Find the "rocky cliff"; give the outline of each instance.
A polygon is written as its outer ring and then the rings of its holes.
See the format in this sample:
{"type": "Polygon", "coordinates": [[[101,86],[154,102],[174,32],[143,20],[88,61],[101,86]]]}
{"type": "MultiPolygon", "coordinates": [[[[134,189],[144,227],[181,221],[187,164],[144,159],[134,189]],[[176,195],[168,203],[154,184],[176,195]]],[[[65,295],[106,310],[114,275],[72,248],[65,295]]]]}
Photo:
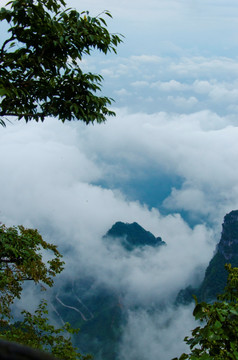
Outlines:
{"type": "Polygon", "coordinates": [[[187,303],[192,301],[192,294],[196,295],[200,301],[211,301],[216,299],[217,295],[221,293],[226,285],[227,277],[227,273],[224,267],[226,263],[230,263],[233,266],[238,267],[238,210],[234,210],[224,216],[224,220],[222,227],[221,238],[216,248],[214,255],[209,264],[206,270],[204,279],[200,286],[196,288],[189,287],[184,290],[180,291],[177,298],[177,303],[187,303]]]}

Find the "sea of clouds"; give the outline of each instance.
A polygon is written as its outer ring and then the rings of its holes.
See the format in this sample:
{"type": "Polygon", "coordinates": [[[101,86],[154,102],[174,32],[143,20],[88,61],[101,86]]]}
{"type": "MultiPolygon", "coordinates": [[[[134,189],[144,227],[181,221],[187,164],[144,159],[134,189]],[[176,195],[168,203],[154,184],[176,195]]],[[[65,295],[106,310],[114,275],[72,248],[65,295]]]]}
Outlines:
{"type": "MultiPolygon", "coordinates": [[[[93,183],[116,171],[113,176],[130,176],[126,172],[134,161],[140,167],[148,169],[148,163],[158,161],[164,167],[163,155],[157,147],[158,141],[152,142],[149,135],[142,136],[143,129],[151,129],[151,137],[155,136],[154,123],[155,115],[151,116],[139,114],[131,116],[119,111],[118,118],[103,125],[88,128],[81,124],[62,124],[54,120],[48,120],[43,124],[8,124],[6,129],[1,129],[1,152],[3,156],[1,162],[0,196],[1,200],[1,221],[7,225],[20,224],[38,229],[46,240],[59,245],[59,250],[65,254],[66,267],[62,278],[58,278],[58,285],[62,280],[71,281],[83,269],[86,274],[95,277],[101,282],[126,294],[124,301],[128,306],[134,303],[145,306],[158,301],[171,303],[179,290],[201,278],[215,247],[214,231],[205,224],[198,224],[192,229],[177,212],[165,216],[161,215],[159,209],[151,208],[137,201],[129,201],[120,189],[107,189],[93,183]],[[168,246],[154,251],[150,249],[129,254],[115,246],[107,247],[102,237],[114,222],[118,220],[128,222],[136,221],[157,236],[161,236],[168,246]],[[128,125],[128,120],[132,127],[137,126],[137,136],[128,125]],[[112,160],[115,153],[115,164],[112,160]]],[[[121,358],[123,358],[129,339],[131,344],[138,343],[139,347],[133,346],[131,355],[127,353],[127,357],[132,358],[136,352],[140,352],[141,359],[145,359],[148,352],[152,355],[158,351],[166,352],[164,339],[167,327],[161,325],[161,317],[169,319],[173,326],[173,337],[174,349],[179,350],[174,343],[178,336],[180,345],[187,329],[186,325],[192,323],[185,317],[192,312],[185,309],[173,316],[169,307],[166,313],[151,316],[145,312],[138,311],[130,314],[121,347],[121,358]],[[138,339],[141,335],[148,348],[143,356],[140,348],[142,344],[138,339]],[[184,317],[177,333],[178,323],[175,324],[177,317],[184,317]],[[138,329],[146,329],[147,338],[144,331],[138,329]]],[[[34,291],[28,288],[26,295],[21,304],[23,308],[27,299],[28,309],[35,306],[38,300],[34,296],[34,291]]],[[[172,167],[177,163],[173,161],[172,167]]]]}
{"type": "MultiPolygon", "coordinates": [[[[120,359],[169,359],[184,351],[183,337],[195,326],[192,316],[192,306],[187,308],[181,307],[175,311],[171,305],[178,291],[188,285],[201,281],[219,239],[223,217],[227,212],[238,208],[237,163],[238,152],[237,101],[238,97],[237,84],[238,63],[234,59],[213,57],[173,58],[143,55],[114,60],[98,57],[97,66],[104,76],[106,81],[104,91],[117,99],[116,118],[109,119],[105,124],[89,126],[76,122],[62,124],[54,119],[48,119],[43,123],[7,122],[7,127],[0,130],[1,169],[0,186],[1,222],[8,225],[19,224],[38,229],[46,240],[56,244],[65,255],[65,270],[60,279],[72,279],[80,268],[100,281],[125,293],[125,303],[150,304],[154,301],[168,302],[167,310],[152,315],[145,310],[131,311],[120,348],[120,359]],[[127,254],[116,246],[107,247],[101,238],[116,221],[137,222],[156,236],[160,236],[168,245],[158,250],[148,250],[127,254]],[[179,183],[168,181],[169,191],[153,183],[152,193],[162,199],[157,207],[140,198],[140,183],[143,178],[143,188],[151,188],[150,175],[154,177],[179,178],[179,183]],[[138,190],[131,196],[127,183],[138,190]]],[[[37,303],[32,290],[27,289],[28,307],[37,303]]],[[[92,70],[97,67],[90,58],[82,64],[84,68],[92,70]]]]}
{"type": "MultiPolygon", "coordinates": [[[[218,240],[222,218],[227,211],[237,208],[237,171],[235,165],[237,154],[237,128],[232,125],[220,125],[208,130],[203,125],[206,114],[202,114],[178,115],[165,113],[151,114],[139,113],[131,114],[118,109],[118,116],[104,125],[87,127],[78,123],[62,124],[50,119],[43,124],[8,124],[6,129],[1,129],[1,176],[0,181],[1,221],[7,225],[18,224],[38,228],[46,240],[56,244],[65,255],[66,266],[63,279],[72,279],[79,263],[86,273],[126,294],[124,302],[146,305],[154,301],[171,302],[181,288],[201,280],[206,266],[211,258],[218,240]],[[122,189],[103,187],[95,184],[108,176],[113,183],[113,177],[131,178],[136,167],[149,172],[150,166],[169,173],[175,173],[183,178],[182,187],[172,188],[169,196],[164,199],[164,205],[170,214],[162,215],[159,209],[149,207],[139,201],[128,200],[122,189]],[[106,247],[101,238],[117,220],[127,222],[137,222],[157,236],[161,236],[168,245],[158,251],[148,250],[128,255],[116,247],[106,247]],[[178,212],[183,209],[209,220],[209,225],[203,220],[194,227],[190,227],[178,212]]],[[[131,312],[121,345],[121,359],[138,357],[144,360],[150,353],[151,358],[169,359],[184,350],[183,338],[194,326],[190,308],[181,308],[175,312],[169,306],[166,312],[151,315],[143,311],[131,312]]]]}

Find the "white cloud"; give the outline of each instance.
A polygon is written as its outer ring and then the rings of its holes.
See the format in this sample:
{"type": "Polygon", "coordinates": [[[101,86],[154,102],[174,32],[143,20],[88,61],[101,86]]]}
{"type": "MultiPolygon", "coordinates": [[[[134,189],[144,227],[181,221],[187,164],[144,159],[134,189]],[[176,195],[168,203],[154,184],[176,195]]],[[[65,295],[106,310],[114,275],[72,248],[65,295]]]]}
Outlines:
{"type": "Polygon", "coordinates": [[[134,55],[130,57],[130,60],[133,62],[135,62],[148,63],[146,64],[151,63],[160,63],[161,57],[154,55],[138,55],[136,56],[134,55]]]}
{"type": "Polygon", "coordinates": [[[188,352],[188,348],[183,340],[185,336],[190,335],[190,330],[196,327],[197,325],[192,316],[193,305],[187,307],[181,307],[178,309],[169,309],[156,313],[149,313],[142,310],[131,312],[130,311],[128,323],[124,331],[120,355],[122,360],[127,359],[131,360],[137,358],[144,360],[149,359],[147,358],[162,360],[180,356],[184,352],[188,352]]]}
{"type": "Polygon", "coordinates": [[[225,82],[220,83],[214,80],[210,82],[208,81],[202,81],[196,80],[192,86],[195,92],[208,95],[211,99],[211,100],[215,102],[219,102],[236,103],[238,99],[237,81],[236,80],[232,82],[227,83],[225,82]]]}
{"type": "Polygon", "coordinates": [[[170,196],[164,201],[164,205],[168,208],[181,209],[185,209],[188,211],[201,213],[207,216],[208,215],[212,212],[212,204],[209,204],[208,198],[207,198],[205,193],[203,191],[196,188],[191,186],[192,187],[186,187],[181,190],[176,190],[178,189],[173,188],[170,196]]]}
{"type": "Polygon", "coordinates": [[[219,79],[219,78],[223,78],[231,74],[238,75],[238,64],[236,59],[229,58],[223,57],[212,57],[208,58],[200,56],[198,57],[188,57],[180,58],[179,62],[174,62],[170,64],[170,70],[175,73],[181,76],[186,77],[188,76],[197,79],[202,76],[206,76],[211,79],[215,77],[219,79]]]}
{"type": "Polygon", "coordinates": [[[197,2],[186,0],[181,1],[169,0],[130,1],[130,4],[124,0],[120,2],[106,0],[100,1],[91,1],[90,4],[86,1],[80,2],[80,6],[75,0],[71,0],[69,4],[81,9],[89,9],[93,15],[98,15],[103,9],[109,9],[112,13],[114,17],[113,21],[109,21],[110,27],[114,32],[122,32],[125,36],[125,44],[122,51],[140,56],[141,52],[147,55],[155,54],[159,56],[163,53],[167,54],[169,52],[178,53],[187,51],[194,54],[207,53],[216,53],[226,55],[229,50],[236,54],[237,42],[235,34],[235,30],[237,26],[237,7],[235,2],[227,4],[227,1],[223,0],[217,2],[203,1],[197,2]],[[224,24],[221,29],[220,23],[224,24]]]}
{"type": "MultiPolygon", "coordinates": [[[[66,257],[66,267],[65,276],[72,276],[72,269],[83,268],[85,272],[98,277],[102,281],[125,294],[124,300],[125,304],[149,304],[174,298],[178,291],[202,276],[214,250],[223,215],[238,205],[237,169],[234,165],[238,155],[237,141],[238,129],[234,124],[234,118],[229,116],[220,116],[208,110],[188,114],[163,112],[148,114],[140,112],[131,113],[125,109],[117,109],[118,116],[101,125],[86,126],[81,123],[62,124],[51,119],[42,124],[30,123],[26,125],[18,123],[9,126],[0,132],[1,166],[0,191],[1,203],[1,221],[38,228],[46,240],[58,244],[61,249],[73,249],[75,258],[70,252],[66,257]],[[121,178],[135,181],[138,174],[150,174],[151,169],[155,169],[159,173],[180,177],[182,182],[180,186],[174,188],[164,202],[172,215],[162,216],[158,209],[151,209],[136,201],[129,201],[121,189],[113,187],[109,189],[96,185],[103,180],[121,178]],[[148,249],[127,254],[115,245],[107,246],[100,237],[118,220],[128,222],[136,221],[167,243],[166,247],[152,251],[148,249]],[[172,214],[177,210],[184,210],[212,221],[216,221],[219,225],[212,230],[204,224],[190,228],[180,216],[172,214]]],[[[151,357],[158,348],[164,355],[167,350],[166,342],[162,341],[156,348],[156,331],[161,324],[159,314],[154,320],[149,316],[137,313],[131,319],[126,330],[132,333],[142,321],[149,326],[145,329],[155,340],[150,346],[151,357]]],[[[166,338],[168,331],[161,329],[161,338],[166,338]]],[[[170,335],[177,338],[180,329],[170,335]]],[[[134,351],[140,351],[140,345],[134,351]]],[[[174,348],[174,353],[180,348],[174,348]]]]}
{"type": "Polygon", "coordinates": [[[54,227],[59,220],[66,232],[69,213],[77,223],[78,214],[85,214],[81,228],[86,230],[93,218],[99,223],[95,228],[96,233],[102,234],[115,221],[123,215],[123,219],[138,217],[141,222],[148,210],[139,210],[141,205],[134,203],[127,203],[126,199],[118,192],[101,188],[92,184],[102,180],[120,178],[129,179],[133,176],[135,169],[148,173],[152,169],[181,177],[183,181],[181,186],[173,190],[165,203],[171,210],[185,210],[199,214],[208,214],[211,219],[217,219],[220,223],[226,210],[234,208],[237,204],[237,171],[234,164],[238,155],[237,140],[237,128],[233,124],[233,119],[228,117],[220,117],[208,111],[185,115],[160,113],[151,115],[139,113],[130,115],[127,111],[117,110],[118,118],[110,120],[107,124],[88,128],[81,124],[63,125],[54,121],[49,121],[45,124],[11,125],[1,131],[1,152],[6,155],[1,159],[2,175],[0,180],[1,196],[1,210],[3,217],[16,223],[40,224],[39,211],[45,219],[51,215],[51,223],[54,227]],[[36,207],[37,211],[32,211],[32,207],[36,207]],[[98,214],[98,207],[102,208],[98,214]]]}
{"type": "Polygon", "coordinates": [[[163,91],[169,92],[176,91],[184,91],[190,88],[189,87],[189,86],[178,81],[175,80],[171,80],[167,82],[156,82],[151,84],[151,87],[155,87],[163,91]]]}
{"type": "MultiPolygon", "coordinates": [[[[138,207],[134,206],[133,214],[130,214],[131,206],[128,208],[124,206],[124,212],[127,218],[136,220],[148,229],[156,228],[156,235],[160,234],[167,243],[167,246],[157,250],[153,249],[147,249],[143,251],[136,251],[130,254],[123,251],[117,246],[112,245],[107,247],[97,239],[93,238],[87,240],[78,245],[80,254],[83,254],[82,259],[82,268],[87,268],[89,273],[104,281],[113,288],[117,290],[123,290],[125,303],[131,305],[138,305],[156,303],[164,301],[169,297],[173,300],[179,290],[184,287],[193,282],[199,268],[204,269],[212,254],[214,247],[213,233],[207,230],[204,226],[199,226],[192,230],[186,226],[182,219],[178,216],[161,217],[155,210],[151,213],[138,207]],[[186,258],[184,253],[183,249],[186,249],[186,258]],[[202,258],[197,254],[203,254],[202,258]],[[91,253],[94,248],[94,254],[91,253]]],[[[119,201],[117,206],[120,207],[119,201]]]]}
{"type": "MultiPolygon", "coordinates": [[[[113,176],[116,163],[118,167],[116,176],[134,174],[128,170],[137,168],[144,169],[156,168],[184,178],[184,183],[192,193],[200,191],[208,202],[212,201],[211,208],[211,214],[212,218],[217,218],[217,200],[226,210],[228,205],[232,207],[236,204],[235,200],[237,179],[237,172],[234,164],[238,155],[237,140],[237,128],[233,125],[233,118],[219,116],[211,112],[206,111],[185,115],[160,113],[151,115],[138,113],[133,115],[118,109],[118,118],[107,123],[106,128],[98,126],[93,129],[96,137],[100,142],[95,142],[92,132],[88,131],[88,137],[81,139],[90,150],[102,155],[103,163],[107,165],[107,176],[113,176]],[[233,195],[234,205],[229,204],[233,195]]],[[[193,197],[191,197],[189,208],[188,205],[189,197],[187,197],[185,209],[193,210],[193,197]]],[[[184,189],[177,189],[176,194],[184,189]]],[[[182,203],[181,210],[186,202],[182,203]]],[[[199,209],[203,212],[202,205],[199,209]]],[[[198,209],[196,204],[194,211],[198,209]]]]}
{"type": "MultiPolygon", "coordinates": [[[[225,213],[238,207],[238,171],[236,165],[238,153],[237,102],[238,96],[237,87],[238,65],[236,54],[237,2],[233,0],[205,1],[176,0],[124,1],[106,0],[89,2],[70,0],[67,5],[90,10],[95,16],[105,9],[112,11],[114,19],[108,21],[110,31],[125,34],[124,44],[118,47],[120,56],[110,55],[106,57],[98,56],[84,59],[81,66],[87,71],[98,72],[105,77],[104,88],[106,94],[118,96],[122,109],[117,109],[118,117],[103,125],[88,127],[78,123],[62,124],[50,119],[43,124],[22,124],[9,125],[0,131],[1,167],[0,187],[1,209],[1,221],[11,224],[21,224],[39,228],[45,239],[58,244],[61,249],[74,249],[74,258],[71,254],[66,256],[66,276],[74,275],[80,262],[85,271],[95,275],[105,282],[126,291],[125,303],[148,303],[175,297],[176,291],[194,281],[196,277],[201,275],[212,254],[223,217],[225,213]],[[170,194],[165,194],[164,205],[172,214],[163,217],[158,209],[151,209],[137,201],[130,201],[114,179],[135,182],[137,177],[149,176],[153,172],[181,178],[181,185],[173,185],[170,194]],[[138,251],[128,255],[116,246],[107,247],[101,238],[113,223],[119,220],[129,222],[136,221],[157,236],[161,236],[168,245],[158,251],[138,251]],[[206,223],[190,228],[176,211],[187,211],[191,214],[215,223],[213,230],[207,227],[206,223]],[[113,188],[102,188],[99,183],[106,183],[109,178],[113,188]]],[[[125,330],[120,359],[138,357],[156,359],[159,351],[163,360],[170,356],[179,356],[183,349],[182,337],[186,334],[185,329],[194,327],[190,314],[191,309],[182,309],[175,313],[170,308],[165,313],[152,316],[146,312],[132,312],[125,330]],[[163,324],[169,320],[171,325],[168,329],[163,324]]],[[[160,185],[153,185],[155,195],[160,185]]]]}
{"type": "MultiPolygon", "coordinates": [[[[237,88],[238,84],[237,80],[238,68],[236,59],[221,57],[181,57],[177,58],[169,57],[162,57],[152,56],[156,61],[150,61],[151,56],[143,56],[117,57],[101,58],[97,59],[97,64],[99,71],[103,73],[105,80],[103,84],[106,94],[113,94],[118,106],[130,108],[134,112],[146,112],[153,113],[161,111],[170,112],[188,113],[209,110],[222,116],[229,114],[237,115],[237,88]],[[123,89],[132,95],[129,97],[122,97],[116,92],[123,89]],[[150,101],[146,101],[149,97],[150,101]]],[[[91,62],[93,70],[95,60],[91,62]]]]}
{"type": "Polygon", "coordinates": [[[123,88],[119,89],[121,90],[115,90],[115,93],[121,97],[128,96],[132,94],[127,90],[123,88]]]}
{"type": "Polygon", "coordinates": [[[195,91],[196,92],[200,94],[208,94],[211,90],[213,87],[213,85],[207,80],[195,80],[195,83],[194,81],[193,87],[195,91]]]}
{"type": "Polygon", "coordinates": [[[149,86],[149,82],[147,81],[145,81],[141,80],[143,81],[138,80],[138,81],[133,82],[132,81],[131,86],[136,87],[147,87],[149,86]]]}
{"type": "MultiPolygon", "coordinates": [[[[75,255],[79,256],[84,267],[109,283],[117,284],[128,291],[130,297],[145,301],[147,295],[159,298],[175,292],[192,280],[195,266],[204,266],[209,261],[214,245],[210,231],[204,225],[191,230],[179,216],[161,216],[157,210],[151,210],[137,202],[128,202],[124,196],[116,190],[104,189],[91,183],[108,175],[110,168],[104,167],[105,160],[110,167],[110,157],[114,162],[126,160],[123,169],[119,166],[118,171],[126,171],[127,166],[134,163],[143,167],[151,162],[151,156],[159,165],[167,163],[172,166],[169,152],[167,159],[161,157],[163,145],[157,138],[158,133],[166,124],[163,119],[160,127],[155,126],[159,119],[155,116],[126,115],[103,126],[87,127],[81,124],[64,125],[51,120],[43,124],[34,124],[10,126],[1,133],[1,152],[7,155],[1,160],[2,175],[0,181],[2,222],[20,224],[39,228],[47,237],[51,234],[50,241],[58,243],[62,249],[66,246],[74,248],[75,255]],[[99,239],[118,220],[128,222],[136,221],[169,244],[158,252],[148,250],[141,253],[134,253],[129,257],[114,248],[108,249],[99,239]],[[162,273],[163,277],[151,277],[151,273],[162,273]],[[184,257],[183,248],[186,248],[186,261],[184,257]],[[141,132],[145,135],[141,139],[141,132]],[[160,157],[155,157],[156,152],[160,157]]],[[[166,144],[165,155],[170,144],[166,144]]]]}
{"type": "Polygon", "coordinates": [[[198,102],[197,98],[193,96],[191,96],[188,98],[180,96],[168,96],[167,100],[178,108],[184,110],[182,111],[186,111],[188,109],[192,111],[196,110],[195,109],[194,107],[198,102]]]}

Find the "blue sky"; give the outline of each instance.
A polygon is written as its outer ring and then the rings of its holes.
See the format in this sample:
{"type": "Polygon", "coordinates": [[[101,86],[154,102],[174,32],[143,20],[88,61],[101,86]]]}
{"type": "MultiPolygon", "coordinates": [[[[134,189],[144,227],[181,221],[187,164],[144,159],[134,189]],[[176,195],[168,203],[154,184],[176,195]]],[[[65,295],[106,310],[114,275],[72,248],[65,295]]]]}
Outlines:
{"type": "MultiPolygon", "coordinates": [[[[71,0],[68,5],[83,11],[88,9],[95,16],[105,9],[111,11],[113,19],[108,19],[109,30],[125,35],[123,44],[118,47],[118,55],[112,54],[105,56],[94,53],[82,60],[82,68],[86,71],[98,72],[104,76],[103,93],[115,99],[113,106],[118,116],[101,125],[87,126],[77,122],[61,124],[54,119],[49,119],[42,124],[8,123],[6,129],[0,129],[1,173],[0,181],[1,221],[7,224],[21,224],[38,228],[46,239],[58,244],[60,249],[73,248],[75,257],[66,258],[66,273],[69,278],[80,260],[86,270],[110,285],[118,286],[131,298],[137,298],[147,302],[145,293],[156,299],[173,298],[178,290],[201,278],[219,239],[223,217],[227,212],[238,208],[238,126],[238,39],[237,35],[238,11],[237,1],[221,0],[179,0],[120,1],[108,0],[83,0],[79,2],[71,0]],[[156,236],[160,236],[169,245],[160,253],[145,252],[138,257],[135,253],[129,257],[115,249],[107,250],[100,239],[115,221],[138,222],[156,236]]],[[[163,360],[179,355],[183,348],[182,339],[193,326],[189,309],[182,309],[175,315],[170,308],[163,317],[172,321],[173,328],[161,330],[160,316],[153,318],[144,313],[131,314],[121,352],[121,360],[140,354],[140,360],[155,359],[160,351],[163,360]],[[127,350],[128,338],[134,346],[134,352],[129,356],[127,350]],[[139,331],[142,327],[147,329],[146,334],[139,331]]]]}
{"type": "MultiPolygon", "coordinates": [[[[118,48],[118,56],[98,56],[85,59],[83,65],[86,70],[98,71],[103,74],[105,80],[103,92],[115,99],[115,107],[119,109],[118,113],[129,114],[128,118],[134,119],[133,139],[138,132],[142,148],[145,141],[140,127],[135,124],[143,123],[142,116],[147,123],[153,122],[157,137],[152,136],[144,150],[144,162],[148,161],[148,148],[154,146],[155,155],[159,146],[155,141],[162,142],[161,134],[165,134],[167,143],[162,150],[162,160],[157,158],[147,163],[149,171],[137,162],[128,164],[126,156],[122,159],[112,158],[113,167],[118,160],[120,171],[115,176],[114,183],[112,174],[100,184],[118,187],[131,199],[144,202],[149,206],[159,205],[161,211],[179,211],[193,225],[197,222],[221,220],[224,212],[236,205],[234,194],[224,196],[224,189],[219,190],[209,169],[211,168],[223,179],[225,151],[231,151],[230,159],[236,156],[236,149],[228,150],[221,146],[233,141],[228,134],[227,127],[232,126],[232,133],[236,134],[238,93],[237,86],[238,65],[237,60],[237,38],[236,34],[238,10],[235,2],[215,1],[194,2],[188,1],[145,1],[122,3],[102,1],[96,3],[92,2],[89,9],[93,15],[99,13],[104,9],[110,9],[114,17],[109,23],[113,31],[120,32],[125,35],[124,43],[118,48]],[[180,165],[178,158],[175,167],[169,166],[170,158],[173,164],[177,156],[177,147],[181,150],[180,165]],[[126,182],[124,173],[130,171],[138,174],[126,182]],[[165,178],[166,186],[155,186],[156,180],[165,178]],[[182,163],[182,157],[191,167],[186,166],[186,175],[182,163]],[[228,199],[231,195],[233,199],[232,205],[228,199]],[[173,147],[174,155],[168,155],[173,147]]],[[[82,10],[89,4],[81,2],[82,10]]],[[[236,173],[232,188],[236,188],[236,173]]],[[[129,131],[130,125],[126,125],[125,133],[129,131]]],[[[111,162],[102,155],[102,161],[111,162]]],[[[121,137],[125,136],[122,129],[121,137]]]]}
{"type": "MultiPolygon", "coordinates": [[[[187,51],[188,53],[218,55],[237,54],[237,40],[236,33],[238,9],[235,1],[220,1],[160,0],[156,1],[151,0],[147,1],[143,0],[137,1],[105,1],[80,1],[80,8],[84,9],[88,9],[94,14],[100,13],[104,9],[109,9],[114,17],[113,30],[123,33],[126,37],[125,47],[121,51],[126,54],[140,55],[142,52],[148,54],[159,54],[178,53],[183,54],[187,51]]],[[[77,6],[77,2],[72,2],[73,6],[77,6]]]]}

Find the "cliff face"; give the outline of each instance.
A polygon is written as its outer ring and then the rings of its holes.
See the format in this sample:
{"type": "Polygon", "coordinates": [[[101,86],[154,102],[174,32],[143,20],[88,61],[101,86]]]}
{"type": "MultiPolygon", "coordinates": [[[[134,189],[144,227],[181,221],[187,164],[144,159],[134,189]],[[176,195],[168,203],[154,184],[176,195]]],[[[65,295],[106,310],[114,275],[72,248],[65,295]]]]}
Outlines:
{"type": "Polygon", "coordinates": [[[221,253],[227,261],[231,260],[236,262],[237,259],[238,261],[238,210],[236,210],[231,212],[225,216],[223,225],[222,226],[222,232],[221,239],[218,245],[217,251],[221,253]]]}
{"type": "Polygon", "coordinates": [[[226,263],[230,263],[233,266],[238,267],[238,210],[233,210],[224,217],[224,221],[222,225],[222,229],[221,238],[217,246],[215,253],[208,266],[206,270],[204,279],[201,285],[196,289],[189,287],[185,290],[181,290],[177,298],[177,303],[188,303],[192,301],[192,294],[196,295],[199,301],[212,301],[216,298],[218,294],[222,293],[227,281],[227,273],[224,267],[226,263]]]}
{"type": "Polygon", "coordinates": [[[143,228],[136,222],[130,224],[121,222],[116,222],[112,227],[106,234],[103,238],[110,238],[114,241],[118,241],[126,250],[131,251],[136,248],[140,247],[150,246],[155,247],[166,244],[162,241],[161,237],[155,237],[151,232],[147,231],[143,228]]]}

